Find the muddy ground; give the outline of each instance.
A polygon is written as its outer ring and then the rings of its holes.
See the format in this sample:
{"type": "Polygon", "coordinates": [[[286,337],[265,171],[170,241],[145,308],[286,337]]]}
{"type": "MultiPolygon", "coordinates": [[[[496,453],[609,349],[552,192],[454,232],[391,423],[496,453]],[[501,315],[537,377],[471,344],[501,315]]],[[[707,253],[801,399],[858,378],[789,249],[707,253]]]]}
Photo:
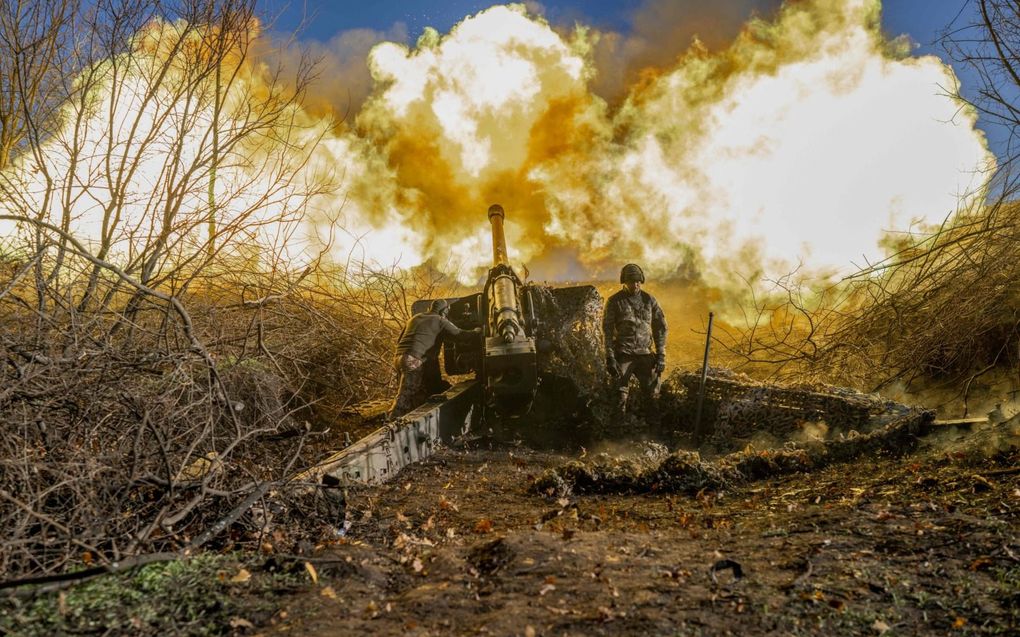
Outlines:
{"type": "Polygon", "coordinates": [[[255,630],[266,635],[331,635],[363,633],[377,635],[720,635],[827,634],[874,635],[1019,634],[1020,619],[1020,454],[1014,445],[990,452],[977,434],[962,432],[951,440],[930,438],[911,455],[877,457],[689,497],[672,494],[591,495],[557,498],[534,493],[528,488],[543,471],[581,454],[567,456],[514,448],[446,449],[425,463],[405,469],[391,484],[348,492],[348,534],[319,549],[312,560],[319,582],[280,600],[280,610],[255,630]]]}

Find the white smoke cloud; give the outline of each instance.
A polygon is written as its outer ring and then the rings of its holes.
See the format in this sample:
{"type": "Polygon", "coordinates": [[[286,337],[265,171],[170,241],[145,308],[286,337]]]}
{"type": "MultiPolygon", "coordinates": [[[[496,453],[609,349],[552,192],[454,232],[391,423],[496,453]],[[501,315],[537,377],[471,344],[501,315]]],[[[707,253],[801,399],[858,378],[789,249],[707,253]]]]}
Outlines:
{"type": "MultiPolygon", "coordinates": [[[[965,194],[975,192],[992,160],[973,112],[947,97],[941,87],[955,86],[954,72],[935,57],[913,58],[883,38],[878,0],[807,0],[786,5],[771,21],[753,20],[730,45],[712,53],[695,47],[669,67],[643,77],[617,106],[610,106],[595,92],[597,32],[583,26],[564,34],[523,5],[496,6],[464,20],[445,35],[428,29],[413,48],[387,41],[375,45],[366,58],[372,81],[363,108],[341,128],[313,108],[299,118],[312,131],[328,130],[307,165],[308,178],[331,173],[343,181],[339,191],[313,199],[320,235],[326,222],[337,218],[342,226],[334,255],[411,267],[428,260],[461,263],[466,281],[489,262],[485,208],[501,202],[508,210],[508,237],[513,261],[533,263],[536,278],[554,278],[563,272],[603,275],[630,261],[642,262],[652,277],[698,270],[712,283],[760,273],[763,266],[779,273],[803,260],[810,268],[844,268],[863,253],[874,259],[882,232],[942,219],[965,194]]],[[[338,40],[330,48],[350,52],[353,66],[333,65],[351,77],[366,46],[382,36],[373,32],[338,40]]],[[[114,121],[130,121],[131,103],[117,104],[114,121]]],[[[272,187],[256,174],[245,192],[272,187]]],[[[152,185],[139,180],[133,195],[141,201],[152,185]]],[[[158,151],[144,174],[160,175],[158,151]]],[[[99,157],[102,138],[82,155],[99,157]]],[[[101,208],[102,196],[93,188],[91,201],[101,208]]],[[[194,205],[200,208],[204,193],[195,192],[194,205]]]]}

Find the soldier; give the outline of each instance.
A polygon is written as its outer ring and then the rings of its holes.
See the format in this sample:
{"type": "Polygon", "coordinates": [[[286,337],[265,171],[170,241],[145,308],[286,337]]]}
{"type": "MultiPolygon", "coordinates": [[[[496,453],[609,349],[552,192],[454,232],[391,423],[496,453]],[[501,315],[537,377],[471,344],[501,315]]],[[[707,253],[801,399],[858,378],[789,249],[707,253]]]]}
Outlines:
{"type": "Polygon", "coordinates": [[[665,368],[665,347],[667,327],[663,312],[654,297],[641,289],[645,279],[642,269],[637,264],[627,264],[621,269],[620,282],[624,286],[607,300],[603,321],[603,330],[605,338],[607,368],[613,380],[613,385],[617,392],[617,407],[621,414],[625,410],[631,376],[636,376],[640,384],[644,411],[650,416],[654,416],[653,394],[656,383],[665,368]]]}
{"type": "Polygon", "coordinates": [[[424,402],[424,384],[425,368],[429,358],[437,356],[440,337],[444,334],[455,336],[480,332],[480,328],[468,331],[462,330],[446,318],[449,312],[449,305],[443,298],[432,302],[428,312],[417,314],[410,318],[399,336],[394,362],[399,379],[398,390],[387,416],[392,419],[402,416],[424,402]]]}

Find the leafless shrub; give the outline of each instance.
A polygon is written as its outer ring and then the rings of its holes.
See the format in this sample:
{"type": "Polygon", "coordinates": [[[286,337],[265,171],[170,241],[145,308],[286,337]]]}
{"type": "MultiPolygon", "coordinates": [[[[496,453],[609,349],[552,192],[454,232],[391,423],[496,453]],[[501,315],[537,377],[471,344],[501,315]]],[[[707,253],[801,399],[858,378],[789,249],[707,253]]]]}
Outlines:
{"type": "MultiPolygon", "coordinates": [[[[183,550],[206,542],[299,468],[312,424],[325,425],[346,402],[388,391],[392,339],[415,296],[428,296],[437,280],[416,272],[374,271],[351,263],[333,267],[294,246],[308,199],[337,187],[335,174],[309,166],[315,148],[330,126],[306,119],[300,105],[311,67],[301,66],[296,77],[282,77],[259,59],[253,0],[158,3],[98,2],[79,12],[55,1],[38,4],[40,22],[0,21],[0,37],[26,37],[53,28],[45,97],[19,93],[12,108],[0,105],[6,166],[0,174],[0,395],[0,567],[7,577],[68,572],[85,564],[110,564],[138,554],[183,550]]],[[[221,541],[257,543],[268,528],[251,520],[221,541]]],[[[0,62],[0,74],[26,73],[38,61],[19,55],[0,62]]]]}
{"type": "Polygon", "coordinates": [[[793,380],[814,381],[824,379],[826,372],[820,365],[821,351],[828,342],[828,332],[839,320],[847,305],[847,293],[844,288],[813,284],[811,279],[795,271],[776,280],[768,281],[763,285],[748,283],[746,299],[737,304],[739,315],[720,322],[715,338],[724,350],[716,358],[725,360],[727,364],[758,377],[779,380],[793,380]]]}
{"type": "Polygon", "coordinates": [[[1017,99],[1020,92],[1020,4],[1005,0],[967,0],[969,12],[961,9],[958,17],[942,31],[939,41],[943,49],[959,68],[966,68],[974,85],[965,90],[960,86],[946,87],[950,95],[975,109],[997,145],[998,166],[994,194],[1004,200],[1014,199],[1020,187],[1020,174],[1017,170],[1017,161],[1020,156],[1017,133],[1020,128],[1020,110],[1017,99]],[[963,16],[974,16],[969,22],[963,16]]]}
{"type": "Polygon", "coordinates": [[[1020,276],[1020,205],[1001,202],[958,213],[952,221],[922,239],[911,238],[903,249],[882,262],[834,285],[809,293],[797,282],[785,281],[778,287],[784,293],[758,301],[745,329],[722,334],[727,349],[741,356],[745,367],[780,379],[824,380],[876,391],[898,382],[908,389],[948,389],[966,400],[972,384],[990,371],[1020,369],[1020,303],[1015,284],[1020,276]]]}

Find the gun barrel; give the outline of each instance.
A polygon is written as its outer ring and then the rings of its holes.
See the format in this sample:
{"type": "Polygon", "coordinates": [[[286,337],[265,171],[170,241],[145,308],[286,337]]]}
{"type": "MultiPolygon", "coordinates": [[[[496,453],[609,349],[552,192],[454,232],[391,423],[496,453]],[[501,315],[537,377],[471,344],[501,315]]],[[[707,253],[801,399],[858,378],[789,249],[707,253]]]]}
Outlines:
{"type": "Polygon", "coordinates": [[[490,221],[492,229],[493,259],[493,266],[509,263],[504,232],[504,225],[505,213],[503,208],[498,204],[493,204],[488,210],[488,217],[490,221]]]}
{"type": "Polygon", "coordinates": [[[521,326],[515,287],[513,282],[507,275],[501,275],[492,282],[492,305],[493,323],[495,328],[494,333],[498,335],[507,343],[513,342],[522,331],[521,326]]]}
{"type": "Polygon", "coordinates": [[[493,257],[493,269],[490,275],[490,305],[492,334],[500,336],[507,343],[514,341],[519,333],[523,332],[522,328],[517,286],[515,278],[509,265],[504,232],[505,210],[498,204],[492,204],[488,210],[488,216],[492,229],[493,257]]]}
{"type": "Polygon", "coordinates": [[[516,275],[509,262],[504,232],[505,212],[501,205],[493,204],[487,209],[492,233],[493,265],[489,272],[485,287],[486,339],[482,366],[487,395],[497,411],[506,414],[523,414],[530,406],[538,384],[536,343],[533,335],[528,335],[522,311],[521,293],[525,286],[516,275]]]}

